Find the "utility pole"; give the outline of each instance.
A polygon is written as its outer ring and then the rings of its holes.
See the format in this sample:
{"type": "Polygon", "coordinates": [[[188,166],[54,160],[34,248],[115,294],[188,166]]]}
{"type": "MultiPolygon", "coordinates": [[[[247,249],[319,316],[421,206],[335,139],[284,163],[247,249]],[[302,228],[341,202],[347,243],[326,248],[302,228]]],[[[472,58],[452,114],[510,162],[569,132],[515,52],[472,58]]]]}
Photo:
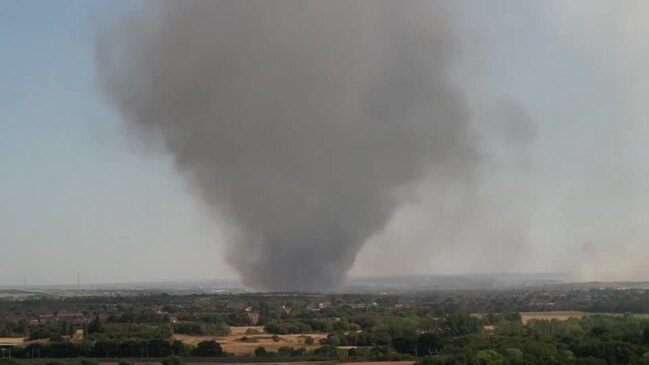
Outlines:
{"type": "Polygon", "coordinates": [[[80,273],[77,273],[77,291],[80,291],[80,273]]]}

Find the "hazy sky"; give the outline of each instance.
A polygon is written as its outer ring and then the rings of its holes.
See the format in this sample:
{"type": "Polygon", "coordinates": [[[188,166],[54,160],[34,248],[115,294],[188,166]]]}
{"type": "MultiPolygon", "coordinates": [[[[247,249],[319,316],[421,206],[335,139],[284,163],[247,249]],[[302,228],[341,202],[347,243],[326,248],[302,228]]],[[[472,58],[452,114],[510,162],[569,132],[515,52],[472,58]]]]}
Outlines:
{"type": "MultiPolygon", "coordinates": [[[[649,78],[645,76],[649,55],[649,4],[641,1],[517,1],[463,2],[460,29],[467,44],[455,78],[468,95],[478,133],[494,122],[503,133],[484,133],[480,143],[490,152],[474,196],[465,196],[464,190],[422,182],[408,205],[400,209],[385,231],[370,239],[358,256],[352,274],[503,272],[569,272],[578,280],[649,279],[645,263],[649,257],[649,166],[644,159],[649,155],[649,112],[644,102],[649,93],[649,78]],[[523,127],[509,125],[502,111],[526,122],[523,127]],[[510,132],[520,144],[512,146],[510,132]]],[[[224,260],[224,230],[210,216],[174,170],[170,157],[144,148],[124,133],[125,124],[106,102],[95,79],[95,35],[98,29],[139,4],[129,1],[4,1],[0,13],[0,244],[0,285],[21,284],[25,274],[30,284],[75,282],[78,271],[85,282],[110,282],[211,279],[237,276],[224,260]]]]}

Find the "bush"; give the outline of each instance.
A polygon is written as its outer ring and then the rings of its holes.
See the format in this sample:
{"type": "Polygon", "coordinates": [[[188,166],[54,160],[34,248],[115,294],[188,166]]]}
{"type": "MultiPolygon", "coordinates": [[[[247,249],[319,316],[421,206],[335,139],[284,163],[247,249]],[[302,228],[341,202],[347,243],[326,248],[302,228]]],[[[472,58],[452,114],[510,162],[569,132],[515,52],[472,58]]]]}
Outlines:
{"type": "Polygon", "coordinates": [[[348,356],[354,358],[354,357],[359,358],[367,358],[371,356],[371,349],[367,348],[351,348],[348,352],[348,356]]]}
{"type": "Polygon", "coordinates": [[[226,336],[230,334],[231,330],[229,326],[225,323],[221,322],[216,323],[196,322],[192,322],[185,321],[181,322],[173,323],[173,329],[175,333],[193,335],[205,335],[226,336]]]}
{"type": "Polygon", "coordinates": [[[575,362],[576,365],[606,365],[607,363],[605,360],[593,357],[586,357],[582,358],[577,358],[575,362]]]}
{"type": "Polygon", "coordinates": [[[449,359],[445,356],[437,356],[433,357],[427,357],[420,360],[415,364],[419,365],[444,365],[452,362],[448,362],[449,359]]]}
{"type": "Polygon", "coordinates": [[[492,350],[481,350],[475,355],[474,362],[477,365],[504,365],[505,361],[503,357],[498,353],[492,350]]]}
{"type": "Polygon", "coordinates": [[[334,357],[337,355],[337,349],[334,347],[329,345],[325,345],[323,346],[318,348],[313,351],[313,354],[317,356],[321,356],[334,357]]]}
{"type": "Polygon", "coordinates": [[[221,345],[215,341],[206,341],[200,342],[197,346],[192,352],[195,356],[211,357],[222,356],[223,352],[221,345]]]}
{"type": "Polygon", "coordinates": [[[10,358],[0,358],[0,365],[17,365],[19,364],[17,360],[10,358]]]}
{"type": "Polygon", "coordinates": [[[504,355],[508,362],[512,364],[518,364],[522,362],[524,358],[524,354],[523,353],[520,349],[516,348],[506,348],[504,351],[504,355]]]}
{"type": "Polygon", "coordinates": [[[254,352],[256,357],[267,357],[270,355],[264,347],[257,347],[254,352]]]}
{"type": "Polygon", "coordinates": [[[40,339],[48,339],[53,337],[55,338],[62,335],[61,329],[59,325],[53,324],[39,324],[31,326],[28,328],[29,334],[28,338],[31,340],[40,339]]]}
{"type": "Polygon", "coordinates": [[[177,356],[166,357],[162,362],[162,365],[183,365],[184,363],[183,359],[177,356]]]}
{"type": "Polygon", "coordinates": [[[237,341],[244,342],[252,343],[257,342],[259,342],[259,339],[254,337],[250,337],[244,336],[242,337],[237,339],[237,341]]]}

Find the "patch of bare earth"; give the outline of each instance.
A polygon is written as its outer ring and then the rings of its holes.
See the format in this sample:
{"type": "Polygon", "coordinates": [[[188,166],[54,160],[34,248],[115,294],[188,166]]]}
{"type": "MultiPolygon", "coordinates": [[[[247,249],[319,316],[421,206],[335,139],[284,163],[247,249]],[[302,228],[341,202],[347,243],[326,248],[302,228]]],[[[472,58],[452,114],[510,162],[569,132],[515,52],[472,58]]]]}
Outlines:
{"type": "Polygon", "coordinates": [[[231,334],[223,337],[215,336],[202,336],[184,335],[178,334],[173,336],[174,341],[175,339],[187,344],[195,345],[203,341],[209,341],[214,340],[220,344],[225,352],[231,353],[237,355],[253,355],[256,348],[263,347],[268,351],[276,352],[280,347],[304,348],[311,350],[320,347],[319,340],[326,337],[326,334],[302,334],[278,335],[274,339],[272,334],[265,333],[263,327],[257,326],[252,327],[248,326],[231,327],[231,334]],[[305,339],[310,336],[314,339],[313,345],[305,345],[305,339]],[[250,332],[257,332],[253,334],[250,332]]]}
{"type": "Polygon", "coordinates": [[[25,343],[25,338],[19,337],[0,337],[0,344],[11,345],[20,345],[24,343],[25,343]]]}
{"type": "Polygon", "coordinates": [[[522,322],[525,324],[532,320],[556,320],[563,321],[567,320],[571,318],[576,318],[578,319],[584,316],[586,314],[584,312],[574,311],[550,311],[548,312],[521,312],[522,322]]]}

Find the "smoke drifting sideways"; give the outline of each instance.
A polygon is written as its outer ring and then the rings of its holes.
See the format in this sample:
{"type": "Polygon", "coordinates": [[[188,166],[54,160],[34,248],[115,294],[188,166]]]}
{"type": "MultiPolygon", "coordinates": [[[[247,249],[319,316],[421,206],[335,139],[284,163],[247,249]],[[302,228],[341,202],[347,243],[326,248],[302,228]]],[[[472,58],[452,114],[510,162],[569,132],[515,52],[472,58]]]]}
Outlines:
{"type": "Polygon", "coordinates": [[[384,228],[398,208],[409,201],[407,190],[423,180],[470,182],[481,155],[470,127],[470,113],[463,91],[451,80],[455,65],[461,61],[455,11],[449,5],[423,0],[396,1],[392,0],[243,0],[185,1],[152,2],[141,12],[119,21],[101,34],[98,43],[98,74],[110,100],[140,142],[158,141],[173,158],[178,170],[213,211],[237,229],[229,245],[229,262],[237,269],[246,285],[262,290],[285,291],[290,290],[311,291],[330,290],[341,284],[364,243],[384,228]]]}

